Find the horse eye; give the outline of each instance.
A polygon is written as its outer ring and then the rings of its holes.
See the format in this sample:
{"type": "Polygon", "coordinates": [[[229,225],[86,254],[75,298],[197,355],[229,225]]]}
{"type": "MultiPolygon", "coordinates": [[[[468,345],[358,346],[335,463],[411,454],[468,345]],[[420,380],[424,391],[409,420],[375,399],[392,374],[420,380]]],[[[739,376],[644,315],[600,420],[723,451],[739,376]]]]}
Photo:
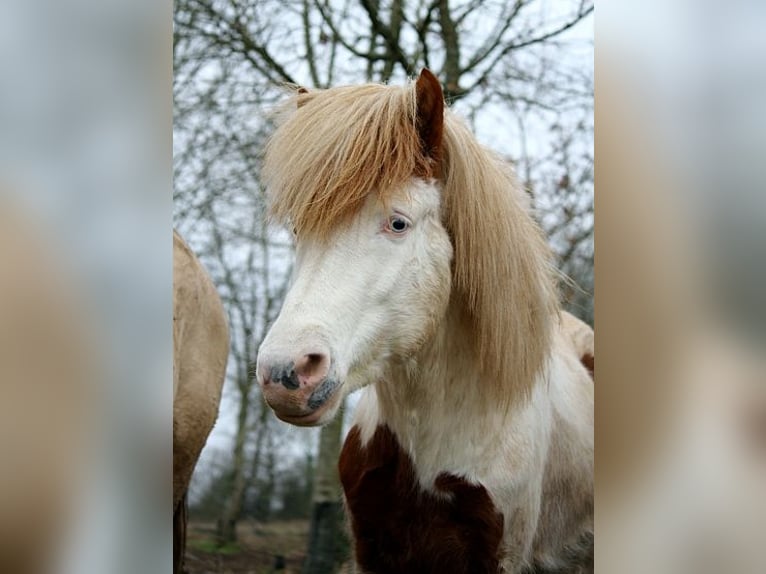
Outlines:
{"type": "Polygon", "coordinates": [[[406,231],[409,227],[409,222],[405,219],[401,217],[394,216],[389,219],[389,228],[395,233],[402,233],[406,231]]]}

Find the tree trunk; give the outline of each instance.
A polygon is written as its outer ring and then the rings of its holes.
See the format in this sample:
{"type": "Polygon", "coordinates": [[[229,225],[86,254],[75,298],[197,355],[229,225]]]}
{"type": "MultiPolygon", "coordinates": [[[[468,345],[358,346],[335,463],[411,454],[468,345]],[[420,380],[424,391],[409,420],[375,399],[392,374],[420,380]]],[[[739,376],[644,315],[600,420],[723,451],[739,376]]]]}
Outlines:
{"type": "Polygon", "coordinates": [[[238,418],[231,473],[229,496],[227,497],[218,520],[216,537],[219,547],[236,541],[236,524],[241,512],[246,483],[246,478],[244,470],[244,447],[247,434],[247,427],[248,411],[250,407],[249,394],[242,393],[240,399],[238,418]]]}
{"type": "Polygon", "coordinates": [[[339,554],[347,547],[346,535],[343,528],[343,513],[340,484],[337,466],[340,453],[343,421],[343,409],[342,408],[331,422],[321,429],[313,495],[308,554],[301,574],[330,574],[335,572],[340,558],[339,554]]]}

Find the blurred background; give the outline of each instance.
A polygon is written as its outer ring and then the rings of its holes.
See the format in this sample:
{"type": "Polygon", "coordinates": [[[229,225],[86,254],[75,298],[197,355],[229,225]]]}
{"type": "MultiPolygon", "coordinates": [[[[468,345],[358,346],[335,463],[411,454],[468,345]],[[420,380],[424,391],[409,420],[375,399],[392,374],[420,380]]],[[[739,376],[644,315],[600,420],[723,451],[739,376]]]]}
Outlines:
{"type": "MultiPolygon", "coordinates": [[[[278,313],[288,284],[292,260],[291,235],[267,225],[260,172],[263,147],[273,127],[272,116],[291,85],[314,89],[366,82],[404,84],[425,66],[439,76],[451,109],[468,119],[479,139],[514,164],[555,250],[559,267],[573,280],[561,286],[567,309],[593,324],[593,4],[577,0],[461,1],[254,0],[243,2],[212,0],[178,0],[174,7],[174,223],[212,275],[228,313],[233,343],[219,419],[199,462],[190,492],[190,528],[186,564],[190,572],[267,572],[282,566],[285,572],[327,573],[341,570],[350,555],[343,522],[318,511],[330,504],[342,512],[336,465],[345,430],[342,419],[323,429],[299,429],[278,421],[263,402],[252,373],[258,346],[278,313]]],[[[352,414],[355,402],[352,396],[346,409],[346,419],[352,414]]]]}
{"type": "Polygon", "coordinates": [[[710,2],[625,1],[600,5],[597,17],[597,234],[598,238],[596,338],[599,357],[596,382],[596,571],[630,573],[757,573],[766,570],[766,316],[763,296],[766,265],[766,211],[764,204],[766,129],[765,3],[741,0],[723,6],[710,2]]]}

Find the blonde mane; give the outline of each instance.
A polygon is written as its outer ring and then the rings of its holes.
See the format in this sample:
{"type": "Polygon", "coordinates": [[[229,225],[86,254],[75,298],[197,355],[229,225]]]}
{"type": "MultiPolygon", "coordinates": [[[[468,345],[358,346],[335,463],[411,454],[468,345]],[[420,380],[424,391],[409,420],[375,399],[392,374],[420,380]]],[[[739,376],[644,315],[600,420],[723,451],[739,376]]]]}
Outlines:
{"type": "Polygon", "coordinates": [[[355,215],[367,197],[374,193],[384,203],[414,176],[436,178],[442,184],[444,223],[452,238],[454,250],[453,275],[454,301],[467,311],[474,332],[465,334],[465,340],[472,342],[492,396],[511,399],[527,397],[550,348],[552,328],[558,305],[549,249],[540,230],[528,213],[525,198],[510,166],[482,145],[456,115],[445,109],[441,156],[438,163],[424,155],[417,127],[417,99],[414,82],[405,88],[372,84],[296,94],[285,107],[285,117],[266,148],[263,175],[270,192],[270,214],[279,222],[293,226],[298,234],[308,233],[318,238],[328,238],[339,223],[355,215]]]}
{"type": "Polygon", "coordinates": [[[354,215],[369,195],[376,194],[383,201],[410,180],[414,174],[424,175],[430,172],[429,164],[422,156],[415,124],[415,102],[412,89],[369,84],[361,86],[343,87],[297,94],[285,105],[286,119],[272,137],[266,148],[263,176],[270,191],[270,214],[281,223],[293,226],[297,233],[327,237],[341,221],[354,215]]]}

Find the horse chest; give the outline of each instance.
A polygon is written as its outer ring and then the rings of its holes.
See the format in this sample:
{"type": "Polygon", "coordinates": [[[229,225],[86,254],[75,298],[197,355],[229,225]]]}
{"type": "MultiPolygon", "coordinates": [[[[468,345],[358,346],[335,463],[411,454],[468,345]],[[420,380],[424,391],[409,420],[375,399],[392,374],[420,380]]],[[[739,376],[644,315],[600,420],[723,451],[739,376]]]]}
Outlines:
{"type": "Polygon", "coordinates": [[[350,515],[357,561],[362,570],[373,574],[399,574],[437,572],[441,574],[496,574],[499,570],[501,541],[503,533],[503,515],[498,512],[484,487],[469,483],[459,477],[445,473],[438,475],[434,486],[438,494],[424,491],[417,482],[412,462],[388,427],[380,426],[367,444],[362,446],[359,429],[353,426],[343,447],[339,463],[340,474],[350,515]]]}

